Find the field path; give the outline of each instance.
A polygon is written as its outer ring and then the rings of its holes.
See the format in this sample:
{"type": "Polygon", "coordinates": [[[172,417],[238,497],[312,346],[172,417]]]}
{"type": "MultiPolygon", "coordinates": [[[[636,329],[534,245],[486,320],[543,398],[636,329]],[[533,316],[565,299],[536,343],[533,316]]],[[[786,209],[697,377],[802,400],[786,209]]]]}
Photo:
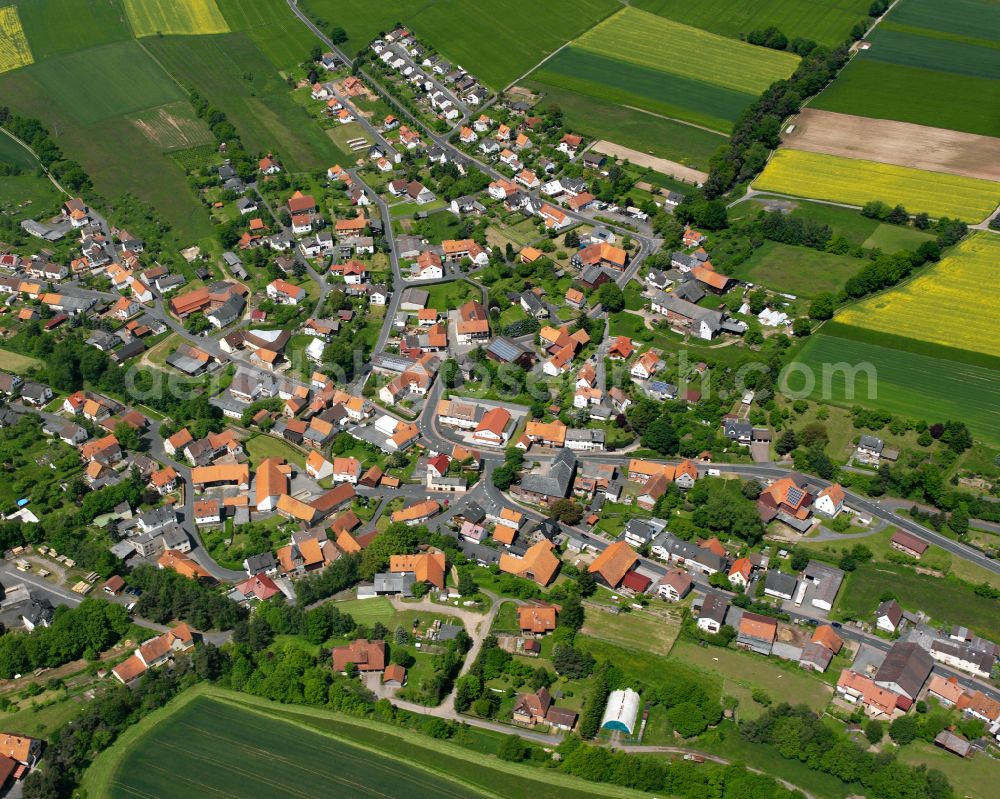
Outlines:
{"type": "Polygon", "coordinates": [[[572,43],[572,41],[567,41],[525,72],[525,73],[512,81],[504,87],[503,91],[507,91],[518,84],[522,80],[526,78],[532,73],[537,70],[545,63],[561,51],[572,43]]]}
{"type": "Polygon", "coordinates": [[[723,133],[716,129],[710,128],[690,121],[664,115],[645,109],[629,105],[622,106],[634,111],[658,118],[699,129],[727,140],[730,138],[727,134],[723,133]]]}
{"type": "Polygon", "coordinates": [[[619,158],[626,159],[635,164],[646,167],[689,183],[702,184],[708,177],[707,173],[697,170],[674,161],[658,157],[605,140],[597,140],[590,149],[595,152],[619,158]]]}

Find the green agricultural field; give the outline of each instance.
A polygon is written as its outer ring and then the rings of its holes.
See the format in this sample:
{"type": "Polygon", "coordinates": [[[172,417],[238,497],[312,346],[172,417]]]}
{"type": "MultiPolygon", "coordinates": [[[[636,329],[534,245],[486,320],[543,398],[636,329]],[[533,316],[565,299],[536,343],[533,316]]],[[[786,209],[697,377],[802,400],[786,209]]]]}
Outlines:
{"type": "Polygon", "coordinates": [[[286,0],[255,0],[251,2],[244,0],[218,0],[218,5],[232,31],[245,31],[258,47],[278,70],[287,70],[307,59],[310,50],[320,42],[314,35],[289,9],[286,0]]]}
{"type": "Polygon", "coordinates": [[[53,56],[132,38],[120,0],[19,0],[18,8],[22,23],[36,61],[40,61],[53,56]]]}
{"type": "Polygon", "coordinates": [[[303,0],[300,4],[313,18],[325,21],[326,27],[339,26],[345,29],[349,38],[343,48],[349,55],[365,48],[379,33],[390,29],[397,22],[404,24],[427,45],[433,47],[454,63],[458,63],[495,90],[502,89],[528,71],[546,56],[620,7],[614,0],[547,0],[543,4],[533,0],[492,0],[488,5],[472,0],[441,0],[431,3],[414,3],[407,0],[383,0],[375,5],[368,0],[303,0]]]}
{"type": "MultiPolygon", "coordinates": [[[[32,169],[24,174],[13,176],[6,176],[0,179],[0,213],[18,222],[28,219],[44,218],[55,214],[64,198],[46,176],[38,176],[32,169]]],[[[0,162],[6,161],[3,151],[3,141],[0,139],[0,162]]]]}
{"type": "Polygon", "coordinates": [[[193,88],[226,114],[239,132],[244,143],[251,152],[275,152],[291,171],[301,171],[327,167],[333,163],[346,161],[346,157],[305,110],[295,103],[273,66],[245,32],[210,37],[174,36],[149,38],[143,43],[179,83],[193,88]]]}
{"type": "Polygon", "coordinates": [[[396,727],[307,706],[292,707],[202,684],[189,690],[130,729],[87,770],[83,783],[88,795],[126,799],[139,796],[188,797],[194,784],[201,793],[211,786],[213,796],[240,796],[249,799],[298,799],[309,796],[378,797],[501,797],[544,796],[548,799],[577,799],[600,796],[612,799],[642,799],[645,794],[614,786],[598,786],[555,771],[539,772],[538,768],[494,760],[502,735],[480,731],[455,738],[469,748],[396,727]],[[180,775],[164,752],[181,752],[185,766],[180,775]]]}
{"type": "Polygon", "coordinates": [[[892,64],[858,56],[841,73],[834,82],[810,102],[810,106],[819,109],[876,118],[889,119],[985,135],[1000,135],[1000,122],[996,110],[1000,105],[1000,81],[952,74],[925,68],[892,64]]]}
{"type": "Polygon", "coordinates": [[[90,124],[114,117],[186,99],[182,91],[171,78],[135,41],[123,41],[51,58],[26,70],[39,85],[40,95],[83,124],[90,124]],[[70,75],[90,75],[87,80],[67,80],[70,75]]]}
{"type": "MultiPolygon", "coordinates": [[[[975,436],[995,445],[1000,441],[1000,373],[997,369],[950,359],[947,355],[936,357],[914,351],[922,343],[906,339],[900,339],[900,348],[826,334],[826,326],[805,342],[795,361],[809,368],[815,380],[811,398],[849,406],[854,404],[882,409],[904,417],[934,421],[960,419],[966,422],[975,436]],[[868,376],[863,368],[850,377],[842,370],[832,371],[831,365],[847,363],[853,367],[869,363],[877,378],[870,394],[868,376]],[[824,368],[829,378],[824,381],[824,368]]],[[[805,390],[801,377],[795,373],[789,381],[789,388],[795,391],[805,390]]],[[[857,329],[857,336],[878,340],[880,335],[857,329]]],[[[952,355],[963,356],[962,351],[952,351],[952,355]]]]}
{"type": "Polygon", "coordinates": [[[319,796],[336,790],[355,797],[383,797],[401,791],[418,799],[442,796],[463,799],[479,796],[477,792],[428,772],[324,736],[276,718],[217,701],[197,698],[173,713],[131,746],[108,779],[109,797],[157,796],[166,799],[191,796],[191,792],[207,790],[216,795],[237,795],[249,798],[319,796]],[[174,759],[183,758],[184,769],[176,769],[174,759]]]}
{"type": "Polygon", "coordinates": [[[848,279],[857,273],[864,263],[858,259],[844,255],[835,255],[808,248],[767,241],[746,261],[735,269],[734,276],[740,279],[763,285],[773,290],[809,298],[821,292],[838,292],[848,279]]]}
{"type": "Polygon", "coordinates": [[[214,0],[122,0],[134,33],[139,37],[175,34],[211,34],[224,33],[229,30],[225,20],[214,0]]]}
{"type": "Polygon", "coordinates": [[[795,55],[738,42],[632,8],[626,8],[590,30],[573,43],[576,47],[616,59],[686,78],[704,81],[756,97],[775,81],[790,77],[800,60],[795,55]],[[698,53],[696,58],[678,58],[679,53],[698,53]]]}
{"type": "Polygon", "coordinates": [[[817,97],[811,105],[827,110],[903,121],[988,135],[1000,134],[1000,119],[996,110],[1000,105],[1000,6],[986,0],[959,0],[945,4],[931,0],[906,0],[891,12],[871,35],[871,48],[858,54],[832,85],[817,97]]]}
{"type": "Polygon", "coordinates": [[[540,71],[533,74],[523,85],[542,96],[540,107],[559,106],[568,127],[594,139],[606,139],[620,145],[701,169],[708,167],[708,160],[717,149],[726,143],[726,137],[670,119],[611,102],[604,93],[595,96],[591,85],[584,86],[585,91],[577,91],[545,82],[540,71]]]}
{"type": "Polygon", "coordinates": [[[694,3],[689,0],[634,0],[632,6],[696,27],[733,38],[739,38],[753,31],[775,26],[791,40],[800,37],[807,38],[832,47],[844,42],[856,22],[866,17],[870,4],[869,0],[828,0],[820,4],[807,0],[704,0],[694,3]]]}
{"type": "Polygon", "coordinates": [[[906,0],[893,10],[891,17],[887,20],[894,27],[908,26],[924,29],[928,35],[965,37],[970,39],[1000,42],[1000,6],[992,0],[950,0],[946,5],[934,0],[906,0]]]}
{"type": "MultiPolygon", "coordinates": [[[[562,50],[532,75],[532,80],[584,95],[598,102],[612,102],[627,109],[632,108],[686,121],[723,132],[729,132],[742,110],[754,100],[754,95],[713,84],[707,81],[671,73],[580,48],[574,45],[562,50]]],[[[612,133],[611,140],[619,140],[612,133]]]]}
{"type": "Polygon", "coordinates": [[[926,35],[911,28],[894,25],[890,19],[884,25],[880,25],[872,36],[872,49],[864,54],[874,60],[907,66],[926,67],[956,75],[995,79],[1000,78],[1000,49],[997,42],[986,42],[981,46],[966,39],[940,38],[936,35],[926,35]]]}
{"type": "Polygon", "coordinates": [[[905,609],[913,611],[921,610],[928,614],[936,625],[962,624],[983,637],[995,637],[1000,631],[996,614],[996,601],[973,593],[973,585],[951,578],[944,578],[921,574],[906,566],[882,563],[878,564],[864,563],[848,574],[833,610],[864,620],[870,620],[884,593],[891,592],[905,609]]]}

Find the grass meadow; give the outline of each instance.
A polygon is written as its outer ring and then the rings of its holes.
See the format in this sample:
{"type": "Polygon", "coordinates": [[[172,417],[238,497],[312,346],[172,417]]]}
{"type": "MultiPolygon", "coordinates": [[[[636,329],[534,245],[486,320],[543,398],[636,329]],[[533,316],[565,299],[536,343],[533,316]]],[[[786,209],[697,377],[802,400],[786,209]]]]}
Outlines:
{"type": "Polygon", "coordinates": [[[614,0],[548,0],[542,4],[534,0],[491,0],[487,13],[477,0],[441,0],[431,3],[414,3],[407,0],[382,0],[376,4],[366,0],[302,0],[300,6],[315,19],[322,19],[329,25],[342,26],[348,33],[348,42],[342,47],[350,55],[364,48],[381,32],[389,30],[397,22],[404,24],[420,39],[453,62],[461,65],[494,90],[500,90],[528,71],[546,56],[620,7],[614,0]]]}
{"type": "Polygon", "coordinates": [[[994,600],[974,594],[971,584],[951,578],[945,578],[922,574],[906,566],[884,563],[864,563],[848,575],[838,595],[834,610],[866,621],[871,619],[883,593],[890,591],[904,608],[912,611],[921,610],[930,616],[934,625],[962,624],[981,636],[995,638],[999,631],[994,600]]]}
{"type": "Polygon", "coordinates": [[[969,350],[1000,358],[1000,339],[995,335],[985,335],[981,326],[983,308],[1000,308],[1000,284],[989,276],[1000,261],[1000,238],[987,232],[977,232],[957,245],[941,260],[902,285],[865,299],[837,314],[837,321],[842,324],[883,332],[940,345],[969,350]]]}
{"type": "Polygon", "coordinates": [[[177,34],[213,34],[229,32],[226,21],[214,0],[122,0],[134,34],[138,37],[177,34]]]}
{"type": "Polygon", "coordinates": [[[891,205],[901,203],[912,213],[924,211],[934,217],[957,217],[972,223],[978,223],[993,211],[1000,200],[1000,184],[990,181],[835,156],[795,150],[781,149],[774,154],[764,171],[752,184],[755,189],[799,196],[807,196],[859,206],[873,200],[880,200],[891,205]]]}
{"type": "MultiPolygon", "coordinates": [[[[909,418],[937,421],[960,419],[965,422],[976,437],[995,445],[1000,442],[1000,371],[989,366],[955,360],[943,354],[937,357],[916,351],[921,342],[880,335],[870,331],[835,326],[828,324],[804,343],[796,358],[796,363],[809,367],[815,377],[815,384],[809,393],[813,398],[847,406],[856,405],[881,409],[909,418]],[[843,370],[830,373],[824,388],[823,370],[825,365],[846,363],[850,365],[871,364],[878,379],[870,392],[867,374],[861,370],[849,377],[843,370]],[[884,338],[896,339],[890,346],[874,343],[884,338]],[[850,338],[826,332],[828,329],[850,334],[850,338]]],[[[791,390],[806,390],[801,380],[796,375],[789,380],[791,390]]],[[[952,350],[953,354],[962,357],[964,353],[952,350]]]]}
{"type": "Polygon", "coordinates": [[[33,56],[23,29],[16,5],[0,7],[0,73],[12,70],[33,63],[33,56]]]}
{"type": "Polygon", "coordinates": [[[633,0],[633,6],[670,19],[732,38],[738,38],[754,30],[775,26],[791,40],[798,37],[808,38],[825,45],[835,46],[845,42],[854,23],[867,16],[870,0],[827,0],[821,4],[808,0],[701,0],[697,4],[686,0],[633,0]]]}
{"type": "Polygon", "coordinates": [[[20,0],[18,7],[22,23],[35,58],[40,61],[57,55],[132,38],[120,0],[20,0]],[[53,20],[59,20],[60,24],[54,24],[53,20]]]}
{"type": "Polygon", "coordinates": [[[767,241],[751,255],[749,259],[736,268],[733,276],[763,285],[773,290],[809,298],[823,291],[838,292],[847,280],[859,271],[864,262],[846,255],[836,255],[807,248],[767,241]]]}

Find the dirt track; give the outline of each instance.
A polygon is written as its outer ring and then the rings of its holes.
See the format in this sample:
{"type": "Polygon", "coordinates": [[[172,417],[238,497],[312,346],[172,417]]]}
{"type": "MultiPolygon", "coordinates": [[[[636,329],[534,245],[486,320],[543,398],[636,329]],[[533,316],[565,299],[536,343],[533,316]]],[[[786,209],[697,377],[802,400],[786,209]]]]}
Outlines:
{"type": "Polygon", "coordinates": [[[604,140],[599,140],[592,145],[592,150],[599,153],[623,159],[628,159],[631,163],[646,167],[689,183],[702,184],[707,178],[707,174],[673,161],[657,157],[604,140]]]}
{"type": "Polygon", "coordinates": [[[977,178],[1000,181],[1000,139],[901,122],[862,117],[806,108],[792,122],[796,129],[790,134],[782,134],[784,145],[790,148],[977,178]]]}

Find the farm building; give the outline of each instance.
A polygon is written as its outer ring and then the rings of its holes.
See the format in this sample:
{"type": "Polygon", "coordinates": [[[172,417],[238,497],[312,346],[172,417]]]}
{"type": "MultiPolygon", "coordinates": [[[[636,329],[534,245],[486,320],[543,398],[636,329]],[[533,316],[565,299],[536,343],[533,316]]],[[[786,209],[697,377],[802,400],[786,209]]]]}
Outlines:
{"type": "Polygon", "coordinates": [[[609,696],[601,724],[601,728],[610,730],[623,732],[631,736],[633,732],[638,713],[640,697],[638,693],[630,689],[626,689],[613,691],[609,696]]]}

